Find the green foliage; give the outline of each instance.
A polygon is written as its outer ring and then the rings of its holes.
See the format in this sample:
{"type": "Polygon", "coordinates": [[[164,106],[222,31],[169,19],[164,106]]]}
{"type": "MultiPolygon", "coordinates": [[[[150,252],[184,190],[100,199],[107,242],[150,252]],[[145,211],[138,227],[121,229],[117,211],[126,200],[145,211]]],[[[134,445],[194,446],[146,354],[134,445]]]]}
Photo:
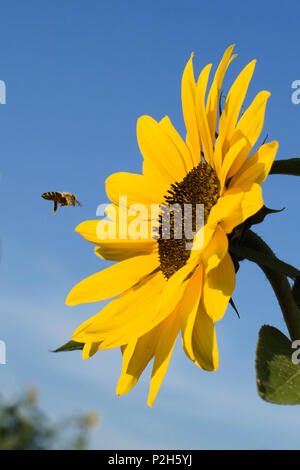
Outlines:
{"type": "Polygon", "coordinates": [[[62,419],[57,422],[53,423],[37,405],[37,394],[35,390],[31,389],[22,397],[12,402],[7,402],[0,398],[0,450],[41,450],[64,449],[74,450],[87,448],[89,433],[89,429],[98,422],[97,414],[93,413],[85,415],[62,419]]]}
{"type": "Polygon", "coordinates": [[[292,355],[295,351],[292,347],[292,343],[284,334],[274,327],[268,325],[264,325],[259,332],[256,355],[256,379],[258,392],[262,399],[269,402],[278,404],[287,405],[300,404],[300,365],[294,364],[292,360],[292,355]]]}

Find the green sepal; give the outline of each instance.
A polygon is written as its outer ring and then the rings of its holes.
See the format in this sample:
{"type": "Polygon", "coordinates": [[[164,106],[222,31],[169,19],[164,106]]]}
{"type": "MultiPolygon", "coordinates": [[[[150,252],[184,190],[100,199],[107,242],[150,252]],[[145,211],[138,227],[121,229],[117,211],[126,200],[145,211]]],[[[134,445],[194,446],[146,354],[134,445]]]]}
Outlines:
{"type": "Polygon", "coordinates": [[[271,209],[265,206],[263,206],[257,213],[250,217],[245,221],[245,224],[249,227],[263,222],[266,216],[273,213],[277,213],[281,212],[286,208],[278,209],[280,210],[271,209]]]}
{"type": "Polygon", "coordinates": [[[274,162],[271,169],[270,174],[283,174],[287,175],[300,176],[300,158],[289,158],[291,159],[280,160],[274,161],[274,162]]]}
{"type": "Polygon", "coordinates": [[[237,308],[232,298],[230,298],[229,302],[232,307],[237,315],[240,320],[240,316],[237,308]]]}
{"type": "Polygon", "coordinates": [[[84,346],[84,343],[74,342],[76,341],[71,340],[60,347],[56,349],[51,351],[52,352],[73,351],[76,350],[82,350],[84,346]]]}
{"type": "Polygon", "coordinates": [[[258,338],[256,353],[256,381],[258,393],[262,399],[268,402],[285,405],[291,405],[300,404],[300,365],[293,363],[292,358],[293,354],[298,354],[292,346],[292,343],[284,334],[274,327],[265,324],[260,330],[258,338]]]}

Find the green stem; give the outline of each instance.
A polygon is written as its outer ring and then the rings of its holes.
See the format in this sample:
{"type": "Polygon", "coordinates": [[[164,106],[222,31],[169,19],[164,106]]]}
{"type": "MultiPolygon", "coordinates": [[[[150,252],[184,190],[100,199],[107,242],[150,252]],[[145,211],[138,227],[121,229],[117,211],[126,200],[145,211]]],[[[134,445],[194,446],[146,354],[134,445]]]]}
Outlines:
{"type": "MultiPolygon", "coordinates": [[[[262,263],[257,262],[271,284],[277,298],[282,311],[285,322],[292,340],[300,339],[300,312],[297,308],[290,285],[285,275],[274,270],[262,263]]],[[[243,245],[251,249],[261,252],[263,256],[267,256],[274,257],[275,255],[268,245],[256,234],[250,230],[247,230],[243,238],[243,245]]]]}

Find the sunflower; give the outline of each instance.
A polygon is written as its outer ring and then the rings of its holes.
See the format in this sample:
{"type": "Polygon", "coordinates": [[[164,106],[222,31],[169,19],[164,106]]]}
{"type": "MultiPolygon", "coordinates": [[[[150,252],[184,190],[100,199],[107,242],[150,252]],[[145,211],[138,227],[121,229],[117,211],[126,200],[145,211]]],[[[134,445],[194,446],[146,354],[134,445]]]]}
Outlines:
{"type": "MultiPolygon", "coordinates": [[[[264,143],[252,151],[262,130],[266,105],[270,92],[260,91],[245,111],[242,107],[255,67],[255,60],[249,63],[239,74],[229,90],[222,111],[220,103],[221,87],[228,66],[236,55],[232,55],[234,46],[230,46],[225,52],[207,91],[211,63],[202,70],[196,83],[193,68],[193,53],[185,68],[182,79],[182,99],[183,115],[187,133],[185,142],[180,136],[167,116],[158,122],[148,116],[139,117],[137,124],[137,136],[139,147],[144,159],[142,175],[122,172],[111,175],[106,182],[106,190],[111,203],[106,212],[112,220],[91,220],[81,223],[76,229],[83,237],[96,245],[95,252],[101,258],[119,262],[79,282],[69,293],[66,304],[71,305],[113,299],[97,314],[80,325],[73,334],[73,341],[84,343],[83,358],[89,358],[99,350],[121,347],[123,359],[122,370],[117,387],[118,396],[127,393],[136,383],[149,362],[154,358],[148,400],[148,404],[152,406],[168,367],[176,340],[181,330],[183,349],[188,358],[205,371],[215,371],[218,367],[218,351],[214,323],[223,317],[234,290],[236,274],[234,264],[228,250],[230,237],[235,228],[263,207],[261,185],[269,173],[278,148],[278,142],[264,143]],[[148,208],[155,204],[162,208],[175,204],[204,205],[204,224],[193,237],[187,250],[187,238],[163,237],[161,217],[155,217],[156,234],[134,239],[124,236],[124,225],[119,220],[126,220],[125,229],[134,221],[133,215],[120,202],[125,195],[129,206],[138,204],[148,208]],[[98,235],[105,225],[115,236],[104,238],[98,235]]],[[[150,215],[147,223],[153,222],[150,215]]]]}

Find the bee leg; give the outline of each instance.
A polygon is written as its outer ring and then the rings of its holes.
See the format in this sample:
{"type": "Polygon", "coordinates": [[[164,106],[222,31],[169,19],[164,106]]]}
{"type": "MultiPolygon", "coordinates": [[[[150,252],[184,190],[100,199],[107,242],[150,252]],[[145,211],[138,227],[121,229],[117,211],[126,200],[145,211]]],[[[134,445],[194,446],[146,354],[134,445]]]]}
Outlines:
{"type": "Polygon", "coordinates": [[[58,207],[57,201],[54,201],[54,208],[53,213],[54,215],[57,210],[57,206],[58,207]]]}

